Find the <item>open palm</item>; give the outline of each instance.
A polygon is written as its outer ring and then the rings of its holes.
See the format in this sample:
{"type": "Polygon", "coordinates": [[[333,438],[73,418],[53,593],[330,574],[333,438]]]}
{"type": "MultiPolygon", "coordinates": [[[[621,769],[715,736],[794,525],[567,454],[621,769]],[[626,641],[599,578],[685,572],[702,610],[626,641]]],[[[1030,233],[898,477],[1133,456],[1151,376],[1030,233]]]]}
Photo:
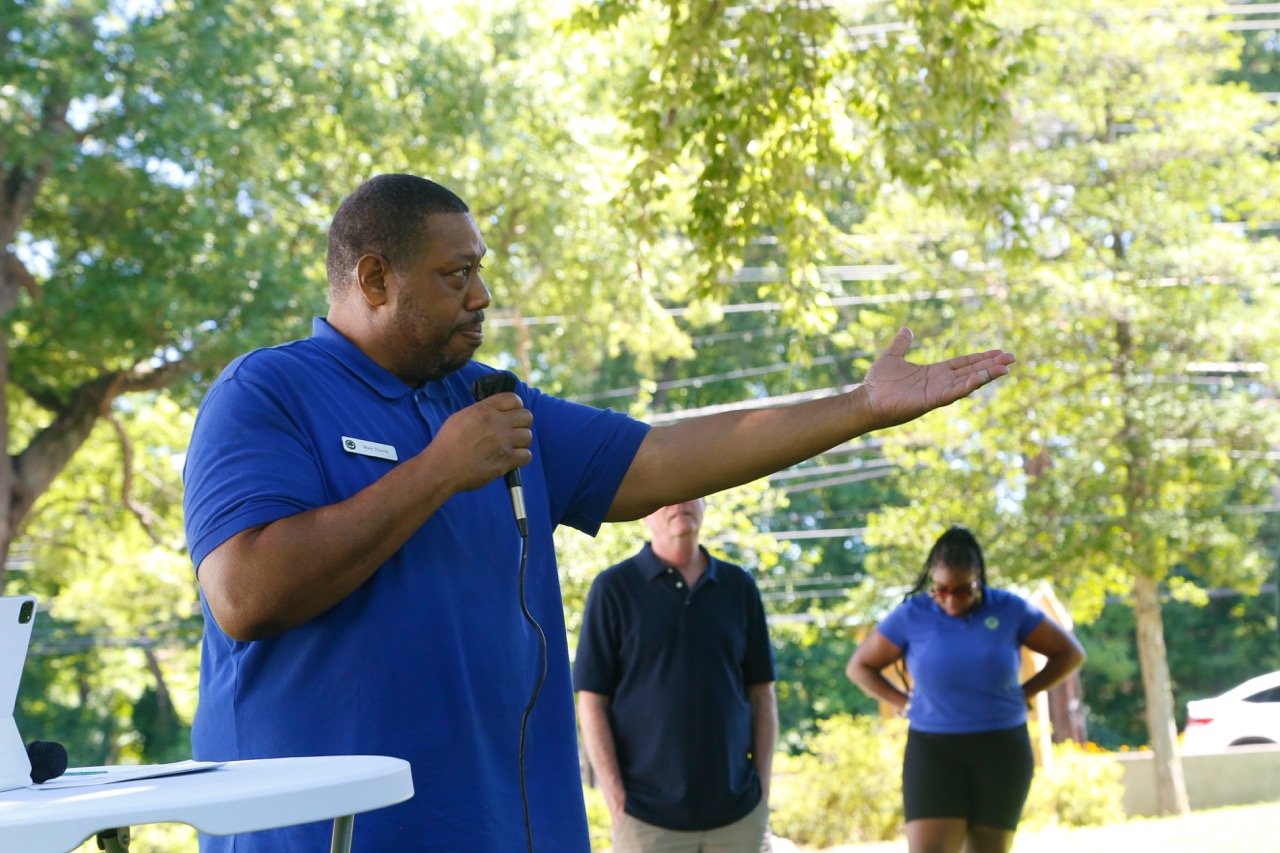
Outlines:
{"type": "Polygon", "coordinates": [[[983,385],[1009,372],[1008,366],[1016,361],[1013,355],[997,349],[980,353],[957,356],[934,364],[920,365],[908,362],[905,357],[914,337],[908,328],[899,330],[890,344],[869,370],[864,381],[870,407],[880,428],[903,423],[966,396],[983,385]]]}

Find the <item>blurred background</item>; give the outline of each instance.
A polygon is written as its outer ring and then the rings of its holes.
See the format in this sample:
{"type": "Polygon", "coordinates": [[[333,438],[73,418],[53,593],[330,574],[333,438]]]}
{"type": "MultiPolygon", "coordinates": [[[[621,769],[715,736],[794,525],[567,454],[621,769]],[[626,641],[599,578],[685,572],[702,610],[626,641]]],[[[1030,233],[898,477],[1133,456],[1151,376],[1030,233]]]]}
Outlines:
{"type": "MultiPolygon", "coordinates": [[[[709,503],[710,548],[754,570],[768,609],[779,667],[780,751],[799,760],[819,754],[824,730],[878,725],[876,709],[842,674],[857,639],[903,596],[937,533],[954,522],[971,527],[987,549],[991,583],[1024,592],[1047,588],[1089,651],[1059,737],[1098,753],[1153,749],[1159,788],[1176,792],[1187,704],[1280,667],[1280,410],[1280,169],[1277,165],[1280,5],[1259,3],[978,0],[658,0],[413,2],[409,0],[7,0],[0,9],[0,417],[10,463],[0,467],[0,535],[4,591],[41,599],[17,717],[24,738],[63,741],[74,765],[187,759],[202,624],[181,522],[181,465],[196,406],[213,376],[240,351],[307,335],[311,317],[325,313],[325,228],[339,200],[373,173],[409,171],[443,182],[469,202],[490,249],[485,271],[493,296],[481,358],[555,394],[661,423],[718,408],[831,393],[854,384],[900,325],[913,328],[920,361],[995,346],[1017,353],[1015,373],[960,404],[888,433],[873,434],[709,503]]],[[[567,622],[575,633],[589,581],[645,537],[640,525],[611,525],[594,541],[568,530],[558,540],[567,622]]]]}

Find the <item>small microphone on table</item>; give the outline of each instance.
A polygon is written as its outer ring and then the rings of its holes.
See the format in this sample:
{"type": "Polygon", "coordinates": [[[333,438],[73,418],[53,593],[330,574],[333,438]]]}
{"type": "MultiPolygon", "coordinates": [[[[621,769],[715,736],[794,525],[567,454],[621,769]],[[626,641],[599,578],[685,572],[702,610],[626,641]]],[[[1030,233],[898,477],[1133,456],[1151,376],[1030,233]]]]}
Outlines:
{"type": "Polygon", "coordinates": [[[30,774],[33,783],[39,784],[60,776],[66,771],[68,764],[68,754],[64,746],[58,742],[36,741],[26,744],[26,751],[31,768],[30,774]]]}

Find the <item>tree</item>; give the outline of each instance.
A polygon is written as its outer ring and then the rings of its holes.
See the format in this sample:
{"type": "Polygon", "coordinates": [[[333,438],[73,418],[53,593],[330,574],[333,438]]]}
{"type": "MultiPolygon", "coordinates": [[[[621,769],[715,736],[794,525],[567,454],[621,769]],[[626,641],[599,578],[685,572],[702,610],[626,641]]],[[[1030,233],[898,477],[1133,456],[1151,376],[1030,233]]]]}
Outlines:
{"type": "Polygon", "coordinates": [[[629,226],[642,239],[655,242],[677,232],[686,236],[699,294],[719,296],[734,271],[766,240],[783,275],[760,285],[760,293],[780,300],[793,324],[812,332],[829,330],[836,319],[817,266],[845,259],[840,240],[887,179],[898,178],[947,198],[968,197],[969,188],[956,184],[959,168],[1000,119],[1003,92],[1018,73],[1027,35],[993,26],[982,0],[947,2],[907,0],[877,6],[819,2],[729,6],[717,0],[605,0],[582,6],[576,24],[594,31],[636,25],[646,58],[634,70],[623,105],[637,159],[628,182],[629,226]]]}
{"type": "MultiPolygon", "coordinates": [[[[1169,669],[1176,699],[1175,712],[1180,729],[1185,722],[1187,701],[1219,694],[1251,677],[1280,668],[1280,648],[1277,643],[1275,592],[1254,595],[1222,589],[1214,591],[1205,604],[1162,597],[1162,618],[1167,628],[1169,669]]],[[[1141,674],[1132,653],[1134,626],[1134,609],[1119,601],[1106,604],[1097,620],[1077,627],[1077,634],[1089,650],[1089,663],[1083,674],[1083,690],[1088,706],[1090,739],[1108,748],[1143,746],[1147,741],[1141,674]]]]}
{"type": "Polygon", "coordinates": [[[5,556],[34,504],[118,399],[127,394],[173,388],[190,391],[245,345],[282,338],[322,304],[323,292],[302,286],[321,264],[323,218],[341,191],[382,152],[347,138],[355,130],[371,141],[403,120],[444,132],[458,127],[457,114],[424,94],[429,88],[450,91],[458,104],[473,102],[460,61],[406,29],[391,8],[379,12],[310,1],[264,7],[251,3],[140,4],[124,12],[113,4],[79,0],[65,3],[22,3],[6,5],[0,75],[7,83],[0,107],[0,311],[5,318],[0,330],[0,434],[14,450],[8,466],[0,466],[0,559],[5,556]],[[363,40],[384,42],[379,56],[363,50],[363,40]],[[13,421],[18,408],[35,415],[31,424],[13,421]],[[395,97],[396,111],[380,105],[395,97]]]}
{"type": "MultiPolygon", "coordinates": [[[[375,172],[414,171],[439,178],[469,200],[494,250],[498,305],[526,299],[525,310],[564,313],[594,303],[594,316],[572,340],[597,361],[621,332],[606,321],[611,310],[642,320],[648,295],[609,295],[631,259],[629,244],[608,222],[606,190],[622,169],[590,168],[599,150],[573,133],[594,110],[596,76],[572,73],[585,54],[613,45],[560,51],[548,46],[552,23],[496,4],[430,19],[417,5],[301,2],[262,7],[256,3],[28,3],[5,6],[0,88],[0,305],[5,346],[0,352],[0,433],[14,453],[0,477],[0,564],[12,551],[10,582],[38,594],[46,608],[24,703],[30,730],[50,732],[83,721],[60,735],[84,764],[121,756],[164,761],[190,719],[199,623],[195,583],[181,537],[179,472],[194,401],[224,363],[240,351],[306,334],[308,318],[324,312],[324,229],[341,195],[375,172]]],[[[572,372],[549,348],[543,365],[515,344],[506,353],[553,383],[572,372]]],[[[608,139],[607,121],[593,136],[608,139]]]]}
{"type": "MultiPolygon", "coordinates": [[[[579,373],[564,389],[590,403],[627,406],[635,415],[672,417],[704,407],[838,388],[858,381],[854,355],[884,344],[884,329],[848,329],[859,317],[844,301],[848,280],[823,264],[840,266],[858,258],[847,237],[884,184],[894,177],[955,200],[960,166],[1001,116],[1000,92],[1016,74],[1025,34],[992,28],[982,3],[897,3],[868,10],[863,4],[797,3],[768,6],[729,6],[712,0],[610,0],[583,5],[573,22],[589,33],[623,34],[637,48],[624,68],[620,117],[635,162],[619,199],[628,231],[639,240],[636,282],[679,315],[679,322],[661,328],[678,346],[658,351],[626,343],[592,374],[579,373]],[[651,257],[671,260],[666,288],[655,288],[651,257]]],[[[842,672],[852,638],[833,650],[821,644],[825,628],[840,624],[843,610],[822,596],[861,572],[861,551],[851,537],[824,543],[783,539],[760,567],[759,581],[771,613],[796,620],[772,628],[779,661],[779,693],[784,727],[809,732],[818,717],[862,703],[842,672]]],[[[780,494],[749,521],[764,534],[856,521],[882,494],[877,486],[834,488],[809,484],[828,463],[847,473],[879,452],[861,443],[809,464],[814,471],[770,483],[782,493],[793,483],[800,502],[786,510],[780,494]]],[[[570,590],[582,583],[569,568],[564,586],[570,590]]],[[[566,610],[573,626],[573,593],[566,610]]]]}
{"type": "MultiPolygon", "coordinates": [[[[875,24],[821,4],[787,6],[779,16],[707,3],[603,3],[594,11],[612,28],[578,32],[557,28],[555,14],[506,2],[424,11],[415,3],[234,2],[110,4],[102,0],[9,4],[2,14],[6,39],[0,53],[0,314],[0,433],[13,455],[0,470],[0,566],[20,535],[45,539],[43,498],[61,500],[57,482],[79,454],[124,461],[140,447],[111,425],[142,406],[189,406],[227,360],[246,349],[303,335],[308,317],[323,312],[323,230],[340,196],[372,173],[405,170],[439,176],[470,202],[493,251],[495,346],[484,356],[557,393],[615,392],[622,379],[642,390],[630,405],[641,414],[664,376],[687,377],[675,364],[694,350],[666,309],[678,303],[711,320],[730,287],[722,275],[745,259],[770,264],[779,275],[756,285],[754,299],[774,293],[802,333],[824,333],[841,312],[833,282],[814,275],[838,231],[858,220],[888,174],[954,198],[958,168],[988,133],[1022,38],[990,27],[979,3],[898,4],[904,18],[875,24]],[[886,38],[904,26],[919,36],[907,45],[886,38]],[[616,72],[633,83],[619,94],[616,72]]],[[[59,598],[83,580],[54,568],[73,550],[36,550],[28,580],[59,598]]],[[[126,490],[115,524],[130,525],[129,546],[150,550],[148,525],[167,514],[126,490]]],[[[842,358],[854,337],[839,333],[812,359],[821,377],[856,377],[842,358]]],[[[123,553],[99,536],[100,553],[78,560],[79,571],[99,572],[108,553],[127,566],[123,553]]],[[[174,468],[147,500],[173,502],[178,486],[174,468]]],[[[190,575],[173,581],[182,608],[194,601],[190,575]]],[[[774,358],[794,357],[801,336],[788,332],[774,358]]],[[[781,374],[759,387],[779,391],[798,381],[781,374]]],[[[163,697],[164,660],[151,687],[163,697]]],[[[129,628],[148,620],[139,607],[129,628]]]]}
{"type": "Polygon", "coordinates": [[[1277,433],[1272,414],[1259,403],[1274,393],[1280,361],[1276,330],[1280,251],[1249,228],[1274,211],[1276,112],[1265,100],[1217,79],[1235,60],[1237,45],[1193,4],[1144,4],[1108,9],[1081,2],[1048,7],[1008,2],[999,7],[1016,31],[1038,20],[1044,37],[1028,78],[1010,94],[1015,115],[1003,144],[988,146],[970,176],[980,197],[995,188],[1017,203],[969,220],[899,195],[876,215],[886,254],[939,288],[938,299],[915,306],[923,323],[940,322],[962,339],[989,334],[1021,358],[1013,379],[952,410],[886,437],[886,453],[910,473],[900,484],[912,504],[876,515],[869,536],[873,567],[889,577],[899,553],[920,553],[946,522],[965,522],[988,544],[996,578],[1015,583],[1046,576],[1068,594],[1081,622],[1098,613],[1106,594],[1132,599],[1149,741],[1157,758],[1158,800],[1163,812],[1186,811],[1160,607],[1160,590],[1192,598],[1201,584],[1255,590],[1271,568],[1254,541],[1260,516],[1240,510],[1266,503],[1277,474],[1266,458],[1277,433]]]}
{"type": "Polygon", "coordinates": [[[176,760],[190,756],[188,731],[195,698],[190,688],[197,668],[201,620],[194,579],[182,545],[181,503],[175,462],[190,436],[191,417],[163,395],[150,401],[133,396],[128,402],[148,405],[122,406],[101,421],[63,473],[40,498],[12,566],[10,579],[43,603],[35,624],[30,657],[17,712],[18,727],[28,739],[51,739],[64,743],[74,764],[176,760]]]}

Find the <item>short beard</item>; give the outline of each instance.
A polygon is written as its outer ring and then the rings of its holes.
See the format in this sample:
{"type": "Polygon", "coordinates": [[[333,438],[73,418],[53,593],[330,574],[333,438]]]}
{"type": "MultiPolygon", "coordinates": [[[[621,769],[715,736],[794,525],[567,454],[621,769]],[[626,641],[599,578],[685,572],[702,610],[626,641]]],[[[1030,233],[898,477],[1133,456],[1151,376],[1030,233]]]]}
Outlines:
{"type": "MultiPolygon", "coordinates": [[[[411,381],[418,384],[441,379],[465,366],[472,359],[470,354],[451,354],[447,352],[450,341],[457,332],[471,327],[483,321],[483,311],[476,311],[466,320],[451,327],[441,336],[421,346],[415,347],[411,344],[404,352],[406,365],[412,369],[411,381]]],[[[417,304],[411,301],[404,304],[402,317],[407,317],[413,314],[417,304]]],[[[397,324],[405,333],[411,329],[411,324],[406,323],[401,325],[397,317],[397,324]]],[[[412,336],[406,334],[404,340],[413,340],[412,336]]]]}

